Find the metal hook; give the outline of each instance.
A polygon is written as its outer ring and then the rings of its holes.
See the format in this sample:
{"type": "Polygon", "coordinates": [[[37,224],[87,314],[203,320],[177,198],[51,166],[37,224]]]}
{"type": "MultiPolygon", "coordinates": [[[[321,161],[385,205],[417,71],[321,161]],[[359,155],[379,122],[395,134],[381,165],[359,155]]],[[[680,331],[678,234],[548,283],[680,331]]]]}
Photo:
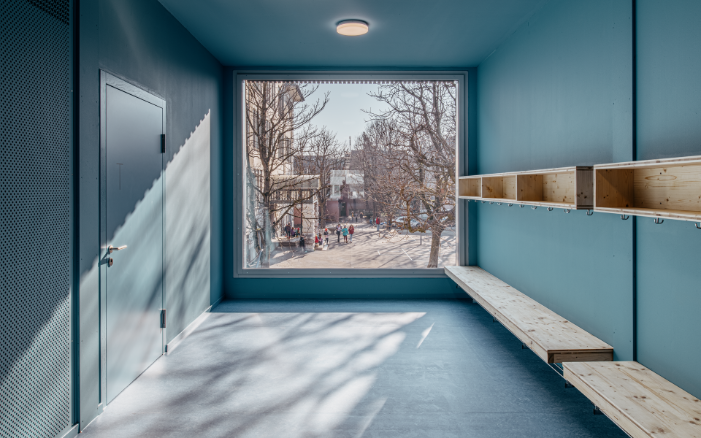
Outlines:
{"type": "Polygon", "coordinates": [[[625,215],[621,215],[621,219],[625,221],[626,220],[628,220],[630,216],[625,215]]]}
{"type": "Polygon", "coordinates": [[[564,211],[563,209],[564,213],[568,214],[570,213],[570,209],[564,209],[564,211]]]}
{"type": "Polygon", "coordinates": [[[482,204],[486,203],[484,202],[486,201],[481,201],[482,204]]]}
{"type": "Polygon", "coordinates": [[[490,205],[495,203],[491,201],[490,200],[490,205]]]}
{"type": "Polygon", "coordinates": [[[591,216],[595,213],[591,210],[587,210],[587,216],[591,216]]]}
{"type": "Polygon", "coordinates": [[[698,229],[701,229],[701,226],[700,228],[699,223],[695,223],[695,227],[698,229]]]}
{"type": "Polygon", "coordinates": [[[520,204],[520,208],[525,208],[525,205],[524,204],[520,204]]]}
{"type": "Polygon", "coordinates": [[[502,204],[500,202],[496,202],[498,203],[496,204],[500,206],[502,204]]]}
{"type": "Polygon", "coordinates": [[[515,204],[509,203],[507,204],[509,208],[510,207],[514,205],[515,204]]]}
{"type": "Polygon", "coordinates": [[[554,208],[552,207],[548,207],[547,210],[547,211],[551,212],[549,211],[553,211],[554,208]]]}
{"type": "Polygon", "coordinates": [[[537,209],[537,206],[532,206],[532,209],[535,210],[537,209]]]}
{"type": "Polygon", "coordinates": [[[661,224],[665,221],[664,220],[659,218],[655,218],[654,221],[655,224],[661,224]]]}

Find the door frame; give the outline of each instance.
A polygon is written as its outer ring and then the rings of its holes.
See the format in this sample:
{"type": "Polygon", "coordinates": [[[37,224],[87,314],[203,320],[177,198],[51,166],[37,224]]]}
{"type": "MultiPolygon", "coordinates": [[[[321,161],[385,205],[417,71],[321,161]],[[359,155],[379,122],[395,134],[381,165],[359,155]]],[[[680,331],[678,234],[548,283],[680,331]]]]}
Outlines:
{"type": "MultiPolygon", "coordinates": [[[[106,262],[108,258],[106,228],[106,109],[106,99],[107,87],[110,86],[156,106],[162,108],[162,133],[166,134],[166,100],[149,90],[101,69],[100,74],[100,117],[99,121],[100,137],[99,145],[100,151],[99,193],[100,203],[99,221],[100,225],[99,292],[100,326],[100,394],[99,399],[103,409],[107,404],[107,393],[106,389],[107,381],[106,358],[107,351],[106,338],[106,262]]],[[[162,189],[162,266],[161,270],[162,284],[162,309],[166,309],[165,282],[165,202],[166,192],[165,173],[166,153],[162,153],[161,169],[162,189]]],[[[166,329],[162,327],[161,332],[162,343],[161,348],[161,354],[165,353],[166,339],[166,329]]]]}

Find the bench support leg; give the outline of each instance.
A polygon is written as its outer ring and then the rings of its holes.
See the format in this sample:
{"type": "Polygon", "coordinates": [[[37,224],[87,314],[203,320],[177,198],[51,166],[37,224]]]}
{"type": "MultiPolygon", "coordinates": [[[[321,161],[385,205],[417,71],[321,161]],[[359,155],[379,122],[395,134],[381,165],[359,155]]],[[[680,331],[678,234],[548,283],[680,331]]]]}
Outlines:
{"type": "Polygon", "coordinates": [[[565,380],[565,388],[572,388],[575,386],[570,383],[568,382],[570,381],[565,380]]]}
{"type": "Polygon", "coordinates": [[[595,405],[594,404],[593,413],[595,415],[603,415],[603,412],[595,405]]]}

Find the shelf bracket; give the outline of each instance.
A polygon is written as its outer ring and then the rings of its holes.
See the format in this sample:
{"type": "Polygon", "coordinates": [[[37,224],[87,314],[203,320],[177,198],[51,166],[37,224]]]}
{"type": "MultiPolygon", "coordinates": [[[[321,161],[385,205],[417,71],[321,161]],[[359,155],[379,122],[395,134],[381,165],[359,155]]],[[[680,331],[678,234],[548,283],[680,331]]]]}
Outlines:
{"type": "Polygon", "coordinates": [[[654,218],[654,223],[657,224],[661,224],[665,221],[662,219],[658,218],[654,218]]]}
{"type": "Polygon", "coordinates": [[[628,220],[630,216],[626,215],[621,215],[621,219],[625,221],[626,220],[628,220]]]}
{"type": "Polygon", "coordinates": [[[587,210],[587,216],[591,216],[595,213],[591,210],[587,210]]]}

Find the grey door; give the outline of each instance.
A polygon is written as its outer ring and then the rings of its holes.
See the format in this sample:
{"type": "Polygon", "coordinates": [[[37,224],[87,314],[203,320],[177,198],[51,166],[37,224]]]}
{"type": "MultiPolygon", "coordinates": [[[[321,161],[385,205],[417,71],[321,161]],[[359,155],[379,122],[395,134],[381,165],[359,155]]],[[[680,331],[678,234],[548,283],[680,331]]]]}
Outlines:
{"type": "Polygon", "coordinates": [[[107,84],[105,91],[105,140],[104,144],[105,194],[105,213],[106,241],[108,246],[127,247],[107,254],[113,261],[105,270],[106,385],[108,404],[162,354],[162,339],[159,314],[163,304],[163,156],[161,152],[161,135],[163,131],[163,108],[107,84]]]}

